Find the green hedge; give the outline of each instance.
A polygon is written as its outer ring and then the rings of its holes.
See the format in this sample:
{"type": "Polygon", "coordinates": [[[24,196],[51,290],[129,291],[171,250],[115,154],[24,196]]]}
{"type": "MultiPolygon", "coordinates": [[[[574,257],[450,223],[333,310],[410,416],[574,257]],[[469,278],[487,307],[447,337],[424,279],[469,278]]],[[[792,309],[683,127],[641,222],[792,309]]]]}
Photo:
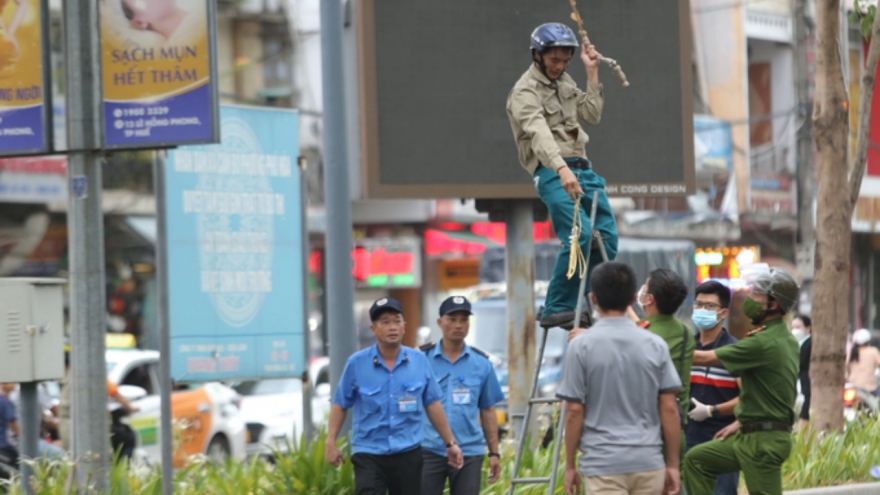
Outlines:
{"type": "MultiPolygon", "coordinates": [[[[304,449],[292,449],[289,454],[278,455],[274,464],[259,460],[215,464],[203,459],[194,460],[190,466],[175,473],[175,495],[267,495],[280,493],[311,495],[354,495],[353,468],[349,461],[337,470],[324,461],[324,434],[315,441],[308,443],[304,449]]],[[[870,468],[880,464],[880,418],[863,418],[848,424],[843,433],[821,436],[812,433],[796,433],[791,456],[784,467],[783,477],[786,490],[871,481],[870,468]]],[[[132,468],[119,464],[112,468],[109,493],[116,495],[161,495],[160,474],[156,468],[132,468]]],[[[35,465],[34,489],[37,495],[68,495],[66,488],[74,464],[67,462],[48,462],[35,465]]],[[[551,469],[551,448],[525,452],[520,476],[543,476],[551,469]]],[[[497,483],[489,486],[484,477],[483,495],[505,495],[511,475],[515,452],[509,443],[502,450],[502,476],[497,483]]],[[[516,493],[522,495],[545,495],[546,485],[517,488],[516,493]]],[[[7,491],[9,495],[21,495],[18,485],[6,483],[0,486],[0,492],[7,491]]],[[[561,461],[558,473],[557,494],[563,494],[561,461]]]]}

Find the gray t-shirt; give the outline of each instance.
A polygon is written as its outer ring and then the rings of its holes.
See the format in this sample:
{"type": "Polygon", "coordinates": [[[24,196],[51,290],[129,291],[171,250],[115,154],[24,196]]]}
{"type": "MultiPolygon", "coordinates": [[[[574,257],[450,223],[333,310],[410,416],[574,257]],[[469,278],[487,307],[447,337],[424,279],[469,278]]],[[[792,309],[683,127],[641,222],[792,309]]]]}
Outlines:
{"type": "Polygon", "coordinates": [[[585,476],[619,475],[659,469],[665,467],[658,401],[659,393],[680,391],[682,385],[670,357],[667,345],[661,338],[640,328],[626,317],[601,318],[594,326],[573,340],[567,349],[561,380],[556,394],[560,399],[585,404],[585,417],[580,445],[580,472],[585,476]]]}

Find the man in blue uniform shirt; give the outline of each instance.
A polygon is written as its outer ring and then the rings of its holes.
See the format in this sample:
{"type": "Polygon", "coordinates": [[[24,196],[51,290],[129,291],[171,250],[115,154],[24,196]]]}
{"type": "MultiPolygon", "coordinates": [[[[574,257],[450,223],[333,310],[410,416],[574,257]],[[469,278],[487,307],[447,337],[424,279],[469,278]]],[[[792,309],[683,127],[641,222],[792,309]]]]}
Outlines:
{"type": "Polygon", "coordinates": [[[466,344],[465,339],[469,331],[469,318],[472,314],[470,301],[461,296],[453,296],[445,300],[440,306],[438,323],[444,336],[439,343],[427,344],[421,348],[426,354],[442,392],[441,400],[450,425],[463,452],[464,464],[460,470],[448,466],[444,441],[426,417],[424,422],[425,432],[422,444],[424,462],[421,495],[442,495],[448,477],[451,495],[470,495],[479,493],[481,484],[481,470],[488,443],[489,467],[488,481],[493,484],[500,476],[500,455],[498,451],[497,422],[494,405],[505,399],[494,370],[485,353],[466,344]]]}
{"type": "Polygon", "coordinates": [[[377,344],[354,354],[348,360],[333,400],[325,449],[325,460],[337,467],[344,462],[344,457],[337,445],[337,437],[349,409],[354,409],[351,443],[356,495],[419,495],[423,461],[420,446],[423,435],[422,417],[425,413],[443,439],[449,464],[456,469],[463,466],[462,453],[450,429],[440,400],[441,392],[425,354],[415,349],[402,346],[405,324],[400,303],[392,298],[383,298],[376,301],[370,309],[371,329],[377,340],[377,344]]]}

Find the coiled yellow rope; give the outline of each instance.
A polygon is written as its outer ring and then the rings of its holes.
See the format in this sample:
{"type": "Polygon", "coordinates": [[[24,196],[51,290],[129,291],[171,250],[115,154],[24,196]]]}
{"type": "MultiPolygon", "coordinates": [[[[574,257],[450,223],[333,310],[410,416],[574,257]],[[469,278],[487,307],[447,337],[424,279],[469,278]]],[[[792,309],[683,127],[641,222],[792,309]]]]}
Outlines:
{"type": "Polygon", "coordinates": [[[582,221],[580,215],[580,200],[575,202],[572,227],[570,237],[570,257],[567,278],[572,279],[577,272],[580,279],[585,276],[587,269],[587,262],[583,251],[580,244],[580,237],[582,229],[582,221]]]}

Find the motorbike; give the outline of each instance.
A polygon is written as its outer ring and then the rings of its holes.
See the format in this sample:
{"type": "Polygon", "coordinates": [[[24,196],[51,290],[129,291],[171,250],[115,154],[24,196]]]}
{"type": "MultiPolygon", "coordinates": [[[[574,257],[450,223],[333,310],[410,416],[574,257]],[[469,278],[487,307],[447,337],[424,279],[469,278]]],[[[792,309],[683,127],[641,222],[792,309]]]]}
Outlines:
{"type": "Polygon", "coordinates": [[[851,421],[859,414],[875,414],[880,408],[880,399],[872,392],[855,387],[850,383],[845,384],[843,400],[844,400],[844,413],[846,418],[851,421]]]}

